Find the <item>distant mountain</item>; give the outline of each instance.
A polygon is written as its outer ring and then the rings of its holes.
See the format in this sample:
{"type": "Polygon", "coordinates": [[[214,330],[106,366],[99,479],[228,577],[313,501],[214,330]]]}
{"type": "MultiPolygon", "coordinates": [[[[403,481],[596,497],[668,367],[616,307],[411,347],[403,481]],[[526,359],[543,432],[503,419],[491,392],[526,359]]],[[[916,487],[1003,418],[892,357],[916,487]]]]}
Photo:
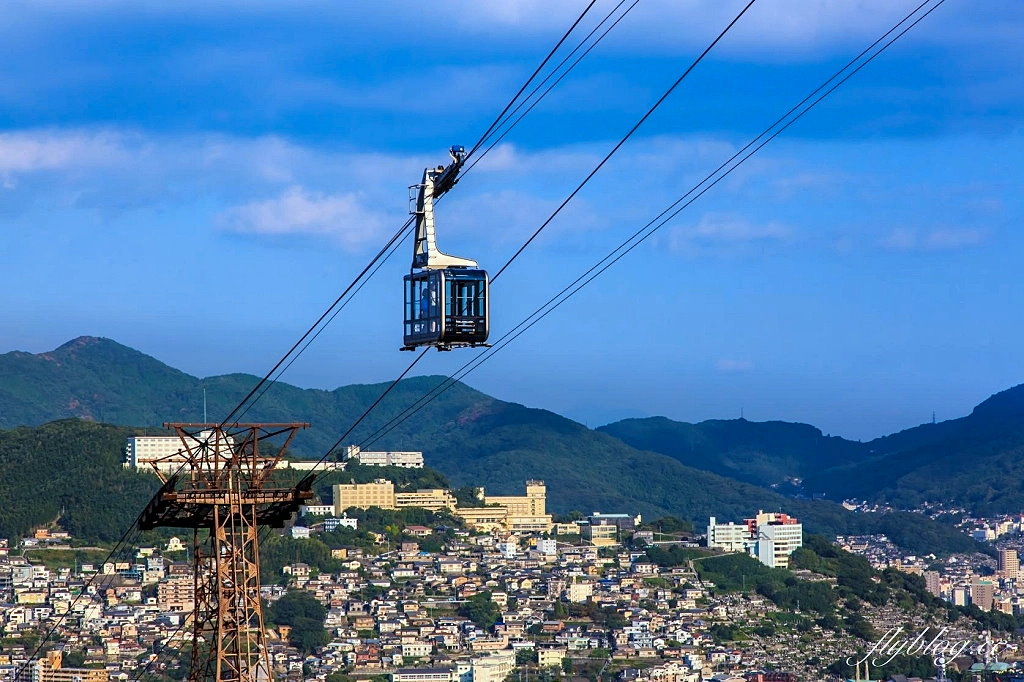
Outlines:
{"type": "MultiPolygon", "coordinates": [[[[371,446],[378,448],[423,450],[429,464],[446,474],[455,485],[484,485],[494,494],[521,491],[526,478],[543,478],[549,486],[549,507],[554,511],[629,511],[647,516],[676,515],[702,526],[710,515],[739,520],[761,509],[786,509],[804,519],[809,529],[823,534],[885,532],[915,550],[940,549],[967,551],[976,546],[962,534],[918,516],[850,514],[834,503],[792,500],[768,490],[686,465],[671,456],[637,449],[606,433],[600,433],[551,412],[498,400],[459,383],[371,446]]],[[[199,380],[110,340],[82,337],[46,354],[9,353],[0,357],[0,424],[34,424],[68,416],[153,427],[170,420],[196,421],[201,388],[206,387],[211,418],[222,418],[255,383],[254,376],[235,374],[199,380]]],[[[250,421],[310,421],[314,425],[295,440],[294,454],[321,457],[387,385],[352,385],[331,391],[302,389],[281,383],[274,385],[251,411],[238,417],[250,421]]],[[[361,444],[409,405],[443,381],[444,377],[430,376],[403,380],[347,441],[361,444]]]]}
{"type": "Polygon", "coordinates": [[[870,453],[864,444],[826,435],[811,425],[778,421],[756,422],[743,419],[731,420],[709,420],[695,424],[673,421],[663,417],[643,419],[629,419],[602,426],[597,430],[613,436],[636,448],[663,453],[687,465],[763,486],[780,484],[791,478],[803,478],[821,469],[847,465],[864,460],[870,453]]]}
{"type": "Polygon", "coordinates": [[[903,506],[910,506],[925,502],[950,502],[964,506],[976,514],[1012,513],[1024,510],[1024,385],[1019,385],[992,396],[977,406],[969,416],[935,424],[926,424],[866,443],[869,455],[860,461],[832,467],[808,476],[804,484],[834,496],[843,495],[886,501],[903,506]]]}
{"type": "Polygon", "coordinates": [[[905,509],[927,501],[958,504],[977,514],[1014,513],[1024,509],[1024,384],[993,395],[981,403],[966,417],[916,427],[864,443],[826,436],[810,425],[779,422],[751,422],[744,420],[714,420],[693,424],[672,421],[662,417],[623,420],[597,429],[635,447],[665,454],[685,464],[759,485],[775,485],[793,477],[802,479],[801,490],[806,493],[822,493],[835,500],[854,498],[886,502],[905,509]]]}

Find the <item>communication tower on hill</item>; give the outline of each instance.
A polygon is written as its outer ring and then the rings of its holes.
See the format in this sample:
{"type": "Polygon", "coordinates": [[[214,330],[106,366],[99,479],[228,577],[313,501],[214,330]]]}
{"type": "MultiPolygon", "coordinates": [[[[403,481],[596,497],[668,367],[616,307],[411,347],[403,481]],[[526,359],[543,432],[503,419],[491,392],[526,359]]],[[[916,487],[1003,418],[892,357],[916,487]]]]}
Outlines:
{"type": "Polygon", "coordinates": [[[164,484],[144,511],[138,526],[144,531],[160,527],[192,528],[193,532],[194,608],[192,619],[194,638],[189,682],[269,682],[272,678],[260,600],[259,529],[263,526],[281,527],[297,511],[299,506],[311,498],[310,481],[291,487],[275,487],[272,475],[283,454],[299,430],[309,427],[309,423],[219,424],[197,423],[176,423],[163,425],[175,431],[182,444],[182,450],[173,456],[177,470],[159,458],[148,461],[164,484]]]}

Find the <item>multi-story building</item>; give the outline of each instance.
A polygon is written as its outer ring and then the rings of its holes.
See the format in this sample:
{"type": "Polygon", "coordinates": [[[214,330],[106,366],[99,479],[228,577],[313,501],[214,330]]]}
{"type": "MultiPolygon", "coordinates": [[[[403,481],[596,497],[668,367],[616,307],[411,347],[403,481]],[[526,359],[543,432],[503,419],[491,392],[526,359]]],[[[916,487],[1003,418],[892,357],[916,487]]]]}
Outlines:
{"type": "MultiPolygon", "coordinates": [[[[527,480],[525,495],[521,496],[497,496],[481,495],[485,505],[495,505],[506,510],[505,518],[501,522],[501,528],[515,532],[549,532],[553,526],[552,517],[546,513],[546,487],[543,481],[535,480],[527,480]]],[[[474,513],[470,512],[468,516],[462,514],[460,509],[459,515],[466,519],[467,523],[472,523],[474,519],[474,513]]]]}
{"type": "MultiPolygon", "coordinates": [[[[176,435],[172,436],[133,436],[128,438],[125,449],[125,457],[124,468],[151,470],[154,466],[162,471],[175,472],[186,462],[187,450],[196,450],[213,434],[209,430],[190,437],[186,436],[184,441],[176,435]]],[[[223,442],[210,444],[226,456],[230,455],[230,450],[234,440],[227,436],[223,442]]]]}
{"type": "Polygon", "coordinates": [[[369,466],[393,466],[405,468],[424,468],[423,452],[407,451],[373,452],[363,451],[358,446],[351,445],[345,448],[345,460],[355,459],[361,464],[369,466]]]}
{"type": "Polygon", "coordinates": [[[420,507],[433,510],[447,509],[451,510],[455,509],[457,502],[455,497],[450,491],[443,489],[420,489],[422,490],[395,493],[395,504],[396,508],[411,507],[420,507]]]}
{"type": "Polygon", "coordinates": [[[504,649],[472,660],[472,682],[503,682],[513,671],[515,667],[515,652],[511,649],[504,649]]]}
{"type": "Polygon", "coordinates": [[[984,611],[991,611],[993,605],[995,588],[994,583],[990,580],[976,578],[972,583],[970,595],[972,604],[984,611]]]}
{"type": "Polygon", "coordinates": [[[508,525],[508,509],[504,507],[494,506],[476,507],[457,508],[454,513],[461,518],[469,526],[483,532],[489,532],[500,529],[506,529],[508,525]]]}
{"type": "Polygon", "coordinates": [[[335,505],[313,504],[315,505],[301,505],[299,508],[299,512],[300,516],[312,515],[315,516],[329,516],[333,515],[335,511],[335,505]]]}
{"type": "Polygon", "coordinates": [[[364,509],[371,507],[378,507],[382,509],[395,509],[409,507],[420,507],[433,510],[454,509],[457,501],[450,491],[443,489],[424,489],[413,491],[395,491],[394,482],[384,479],[378,479],[370,483],[337,484],[333,487],[334,499],[334,515],[341,516],[344,510],[352,507],[364,509]]]}
{"type": "Polygon", "coordinates": [[[759,525],[757,530],[758,536],[756,552],[756,556],[761,562],[770,567],[788,568],[790,555],[798,548],[802,546],[802,524],[796,523],[794,519],[793,522],[785,522],[775,521],[759,525]]]}
{"type": "Polygon", "coordinates": [[[619,538],[619,528],[613,524],[581,524],[582,537],[596,546],[606,546],[616,544],[619,538]]]}
{"type": "Polygon", "coordinates": [[[720,549],[730,552],[748,552],[753,540],[750,530],[746,524],[738,524],[731,522],[724,524],[717,523],[716,517],[710,517],[707,529],[707,547],[720,549]]]}
{"type": "Polygon", "coordinates": [[[109,671],[105,669],[79,668],[62,667],[62,653],[58,651],[49,651],[45,657],[35,661],[22,672],[20,682],[109,682],[109,671]]]}
{"type": "Polygon", "coordinates": [[[172,611],[191,612],[194,608],[194,582],[191,577],[182,575],[176,575],[163,579],[157,586],[157,605],[163,611],[172,611]]]}
{"type": "Polygon", "coordinates": [[[769,567],[788,567],[789,557],[792,552],[802,545],[802,525],[795,518],[783,513],[767,513],[760,510],[756,517],[745,519],[743,524],[719,524],[715,517],[710,517],[707,534],[707,543],[709,547],[718,548],[733,552],[744,551],[750,554],[769,567]]]}
{"type": "Polygon", "coordinates": [[[999,575],[1004,578],[1010,580],[1017,580],[1020,566],[1019,561],[1019,557],[1016,549],[1004,549],[999,551],[998,560],[998,565],[999,575]]]}
{"type": "Polygon", "coordinates": [[[926,588],[933,596],[940,597],[941,595],[941,574],[937,571],[925,571],[923,575],[926,583],[926,588]]]}
{"type": "Polygon", "coordinates": [[[391,480],[378,479],[373,482],[360,484],[355,483],[345,484],[337,484],[333,486],[334,506],[334,514],[340,517],[345,510],[353,507],[363,509],[371,507],[378,507],[384,509],[396,509],[394,484],[391,480]]]}

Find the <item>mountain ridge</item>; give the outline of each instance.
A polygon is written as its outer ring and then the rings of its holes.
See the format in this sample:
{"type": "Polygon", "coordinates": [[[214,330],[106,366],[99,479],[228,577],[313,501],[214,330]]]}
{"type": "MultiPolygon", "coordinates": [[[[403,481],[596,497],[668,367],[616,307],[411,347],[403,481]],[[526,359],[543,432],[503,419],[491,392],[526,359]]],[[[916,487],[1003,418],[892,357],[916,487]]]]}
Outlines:
{"type": "MultiPolygon", "coordinates": [[[[499,400],[458,382],[380,440],[367,442],[373,433],[447,378],[423,375],[401,381],[351,436],[349,442],[390,450],[422,449],[431,466],[446,474],[455,485],[483,485],[493,493],[518,493],[528,477],[547,481],[551,511],[629,511],[647,516],[676,515],[702,526],[709,516],[742,519],[760,510],[785,508],[805,519],[809,529],[829,534],[888,532],[923,551],[930,542],[967,552],[975,545],[963,535],[922,518],[887,518],[848,513],[837,504],[790,499],[769,490],[689,466],[664,454],[634,448],[614,436],[597,431],[549,411],[499,400]]],[[[0,424],[43,422],[52,418],[82,417],[147,428],[172,420],[196,421],[192,414],[183,414],[181,404],[195,404],[204,386],[211,415],[226,415],[254,384],[256,377],[238,373],[200,379],[169,367],[155,359],[108,339],[78,338],[42,358],[8,353],[0,358],[0,424]],[[32,381],[39,383],[26,392],[21,388],[32,381]]],[[[245,417],[246,421],[308,421],[314,425],[295,440],[294,455],[320,458],[388,384],[365,384],[340,387],[334,390],[304,389],[278,382],[245,417]]]]}

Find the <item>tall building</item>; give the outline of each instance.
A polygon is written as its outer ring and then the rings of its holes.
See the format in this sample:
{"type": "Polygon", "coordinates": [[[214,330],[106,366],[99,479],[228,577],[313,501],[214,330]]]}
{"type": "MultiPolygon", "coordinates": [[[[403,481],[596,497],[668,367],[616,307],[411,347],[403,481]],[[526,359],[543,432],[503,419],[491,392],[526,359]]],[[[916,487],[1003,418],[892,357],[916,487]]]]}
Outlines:
{"type": "Polygon", "coordinates": [[[1004,549],[999,551],[998,560],[998,565],[999,575],[1004,578],[1010,580],[1016,580],[1019,575],[1019,557],[1016,549],[1004,549]]]}
{"type": "Polygon", "coordinates": [[[802,545],[802,524],[798,523],[794,522],[784,522],[773,521],[766,524],[762,524],[757,527],[757,543],[756,556],[761,562],[770,567],[788,568],[790,554],[802,545]]]}
{"type": "Polygon", "coordinates": [[[970,595],[971,599],[971,603],[977,606],[984,611],[988,611],[992,609],[994,597],[994,584],[991,580],[979,579],[977,578],[972,582],[970,595]]]}
{"type": "Polygon", "coordinates": [[[939,571],[925,571],[923,574],[928,592],[937,597],[941,597],[941,577],[939,571]]]}
{"type": "Polygon", "coordinates": [[[482,495],[482,501],[488,507],[478,508],[459,508],[455,512],[470,525],[481,530],[487,531],[499,528],[516,532],[550,532],[553,526],[551,515],[546,513],[546,487],[544,481],[530,480],[526,482],[526,494],[522,496],[498,496],[482,495]]]}

